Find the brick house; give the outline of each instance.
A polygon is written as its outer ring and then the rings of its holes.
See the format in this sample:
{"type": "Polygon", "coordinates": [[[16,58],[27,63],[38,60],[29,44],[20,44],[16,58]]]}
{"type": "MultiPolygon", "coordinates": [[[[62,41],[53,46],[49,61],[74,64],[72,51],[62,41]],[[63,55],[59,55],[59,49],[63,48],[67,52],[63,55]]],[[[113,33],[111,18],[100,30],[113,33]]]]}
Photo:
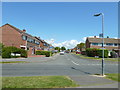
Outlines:
{"type": "Polygon", "coordinates": [[[0,28],[0,39],[1,37],[0,42],[2,43],[6,46],[15,46],[15,47],[23,49],[28,50],[28,55],[31,56],[29,55],[33,55],[35,54],[35,50],[44,50],[44,44],[43,39],[42,41],[39,37],[35,37],[27,33],[26,34],[26,30],[21,30],[9,24],[6,24],[1,27],[0,28]]]}
{"type": "MultiPolygon", "coordinates": [[[[104,38],[104,48],[110,51],[116,51],[120,56],[119,52],[120,54],[120,47],[119,49],[120,43],[119,41],[120,39],[111,38],[107,37],[109,38],[104,38]]],[[[85,44],[86,44],[86,48],[97,48],[101,49],[102,47],[102,38],[98,38],[95,36],[93,37],[87,37],[85,44]]]]}

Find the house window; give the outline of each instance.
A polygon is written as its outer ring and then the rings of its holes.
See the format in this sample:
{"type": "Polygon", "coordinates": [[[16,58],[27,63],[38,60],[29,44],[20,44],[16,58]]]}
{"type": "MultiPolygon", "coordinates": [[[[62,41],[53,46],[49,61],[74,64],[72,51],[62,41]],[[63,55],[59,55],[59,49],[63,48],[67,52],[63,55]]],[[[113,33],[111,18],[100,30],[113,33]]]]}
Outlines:
{"type": "Polygon", "coordinates": [[[44,46],[47,46],[46,42],[45,44],[44,42],[44,46]]]}
{"type": "Polygon", "coordinates": [[[116,43],[114,43],[114,46],[118,46],[118,44],[116,43]]]}
{"type": "Polygon", "coordinates": [[[27,41],[33,43],[34,43],[34,39],[28,38],[27,37],[27,41]]]}
{"type": "Polygon", "coordinates": [[[98,46],[102,46],[102,43],[98,43],[98,46]]]}
{"type": "Polygon", "coordinates": [[[120,44],[117,45],[120,46],[120,44]]]}
{"type": "Polygon", "coordinates": [[[107,46],[113,46],[113,43],[106,43],[107,46]]]}
{"type": "Polygon", "coordinates": [[[98,43],[92,43],[92,45],[97,45],[98,47],[98,43]]]}
{"type": "Polygon", "coordinates": [[[41,42],[35,41],[35,43],[39,45],[40,43],[41,42]]]}
{"type": "Polygon", "coordinates": [[[24,36],[23,34],[22,38],[23,40],[27,40],[27,36],[24,36]]]}

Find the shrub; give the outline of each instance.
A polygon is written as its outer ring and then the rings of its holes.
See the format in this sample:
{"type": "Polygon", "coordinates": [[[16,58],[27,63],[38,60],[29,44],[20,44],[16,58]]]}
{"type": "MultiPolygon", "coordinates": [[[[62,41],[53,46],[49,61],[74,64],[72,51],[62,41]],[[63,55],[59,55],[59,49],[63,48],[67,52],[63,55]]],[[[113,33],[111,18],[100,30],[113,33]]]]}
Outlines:
{"type": "Polygon", "coordinates": [[[52,55],[52,52],[48,51],[36,51],[36,55],[46,55],[44,56],[48,57],[52,55]]]}
{"type": "Polygon", "coordinates": [[[93,48],[87,48],[86,51],[87,56],[94,57],[94,56],[98,56],[98,52],[96,51],[99,49],[93,48]]]}
{"type": "Polygon", "coordinates": [[[81,53],[82,55],[86,55],[86,51],[82,51],[81,53]]]}
{"type": "Polygon", "coordinates": [[[22,49],[10,46],[11,47],[4,47],[2,50],[2,58],[11,58],[24,57],[26,58],[27,56],[27,51],[22,49]],[[21,54],[21,56],[12,56],[11,53],[17,54],[21,54]]]}
{"type": "MultiPolygon", "coordinates": [[[[87,48],[86,51],[86,55],[92,57],[97,56],[102,57],[102,49],[92,48],[87,48]]],[[[108,50],[104,49],[104,57],[107,58],[108,56],[108,50]]]]}
{"type": "Polygon", "coordinates": [[[111,58],[117,58],[118,56],[118,55],[115,51],[111,51],[113,52],[110,52],[111,56],[111,58]]]}
{"type": "Polygon", "coordinates": [[[4,46],[1,42],[0,44],[0,57],[2,54],[2,49],[4,46]]]}
{"type": "MultiPolygon", "coordinates": [[[[108,58],[108,50],[104,49],[104,57],[107,58],[108,58]]],[[[102,57],[102,52],[103,50],[102,49],[98,49],[98,53],[99,57],[102,57]]]]}

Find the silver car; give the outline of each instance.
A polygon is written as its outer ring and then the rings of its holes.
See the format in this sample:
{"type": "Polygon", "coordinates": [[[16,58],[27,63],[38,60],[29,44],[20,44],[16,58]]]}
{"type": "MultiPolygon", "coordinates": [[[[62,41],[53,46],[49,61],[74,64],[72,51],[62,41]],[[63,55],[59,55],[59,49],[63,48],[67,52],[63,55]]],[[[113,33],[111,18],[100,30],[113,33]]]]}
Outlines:
{"type": "Polygon", "coordinates": [[[61,50],[60,55],[64,55],[64,52],[62,51],[61,50]]]}

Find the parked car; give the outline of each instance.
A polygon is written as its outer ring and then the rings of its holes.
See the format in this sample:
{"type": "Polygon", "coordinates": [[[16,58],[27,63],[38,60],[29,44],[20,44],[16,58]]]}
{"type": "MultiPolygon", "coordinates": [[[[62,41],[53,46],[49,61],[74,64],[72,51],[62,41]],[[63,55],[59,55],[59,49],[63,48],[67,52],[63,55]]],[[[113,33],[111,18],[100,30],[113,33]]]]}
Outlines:
{"type": "Polygon", "coordinates": [[[69,53],[69,51],[65,51],[65,53],[69,53]]]}
{"type": "Polygon", "coordinates": [[[76,54],[81,54],[81,52],[80,51],[76,51],[76,54]]]}
{"type": "Polygon", "coordinates": [[[64,52],[62,51],[61,50],[60,55],[64,55],[64,52]]]}

